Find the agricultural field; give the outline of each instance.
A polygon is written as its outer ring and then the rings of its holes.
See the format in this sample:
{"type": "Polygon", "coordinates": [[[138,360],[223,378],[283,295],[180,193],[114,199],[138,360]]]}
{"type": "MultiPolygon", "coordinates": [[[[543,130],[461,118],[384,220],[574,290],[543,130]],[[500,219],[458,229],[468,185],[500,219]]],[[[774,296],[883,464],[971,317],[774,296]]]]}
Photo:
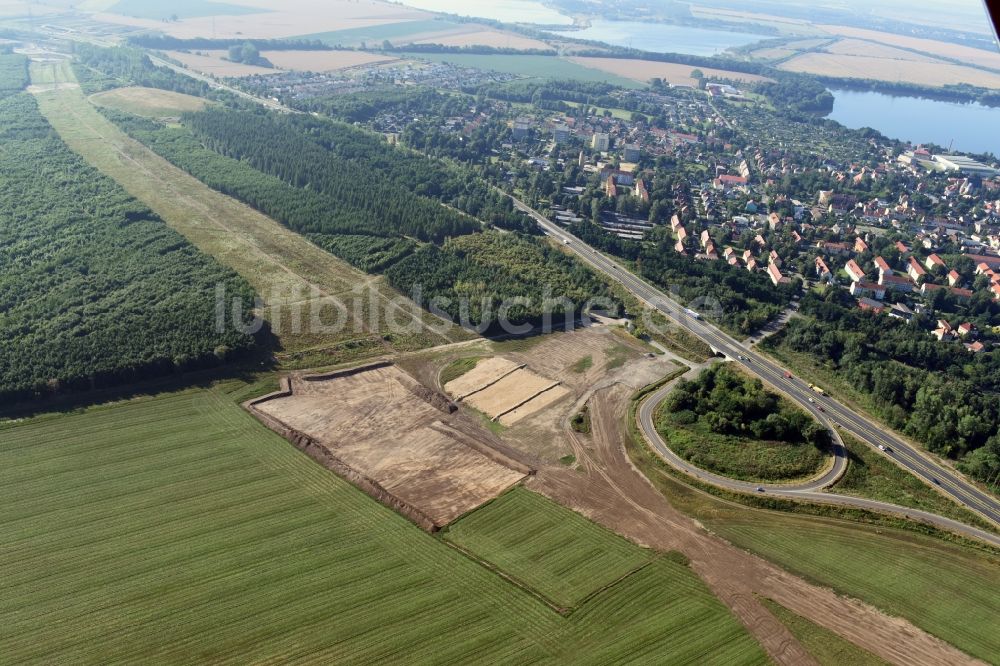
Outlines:
{"type": "MultiPolygon", "coordinates": [[[[430,19],[430,14],[379,0],[329,0],[319,3],[309,0],[235,0],[239,6],[254,9],[254,13],[234,15],[232,11],[211,15],[181,17],[176,21],[164,21],[172,12],[167,8],[167,15],[154,18],[133,17],[109,11],[104,7],[94,8],[102,11],[93,16],[99,21],[157,32],[184,39],[199,38],[211,35],[219,39],[265,39],[298,37],[307,34],[368,28],[372,26],[430,19]]],[[[153,8],[160,12],[173,4],[165,0],[157,0],[153,8]]],[[[128,0],[148,7],[146,0],[128,0]]],[[[194,0],[185,0],[190,4],[204,5],[194,0]]],[[[218,3],[228,10],[231,5],[218,3]]]]}
{"type": "Polygon", "coordinates": [[[295,434],[308,436],[334,458],[368,478],[426,518],[436,527],[441,527],[492,498],[524,478],[529,468],[494,451],[488,438],[477,437],[476,429],[465,427],[460,419],[452,418],[447,399],[423,387],[398,367],[392,365],[370,368],[336,377],[294,377],[291,381],[291,393],[253,404],[252,408],[265,422],[274,421],[295,434]]]}
{"type": "Polygon", "coordinates": [[[1000,88],[1000,73],[991,72],[944,62],[923,62],[863,56],[810,52],[795,57],[781,64],[779,68],[787,71],[802,72],[832,77],[873,79],[896,82],[905,82],[930,86],[941,86],[961,83],[990,88],[1000,88]]]}
{"type": "Polygon", "coordinates": [[[609,72],[603,71],[595,66],[586,66],[578,62],[579,58],[564,58],[556,56],[532,55],[501,55],[438,53],[411,53],[402,55],[410,58],[452,63],[457,66],[497,71],[530,78],[565,80],[570,79],[592,82],[605,82],[627,88],[640,88],[638,80],[627,73],[609,72]]]}
{"type": "Polygon", "coordinates": [[[167,51],[166,55],[194,72],[221,78],[232,77],[242,77],[256,75],[267,75],[277,73],[275,69],[231,61],[225,58],[229,52],[220,50],[214,50],[195,53],[181,51],[167,51]]]}
{"type": "Polygon", "coordinates": [[[492,564],[563,608],[574,608],[593,593],[614,583],[647,564],[659,554],[635,546],[619,536],[529,490],[517,487],[450,526],[444,534],[444,538],[492,564]]]}
{"type": "Polygon", "coordinates": [[[349,29],[326,32],[319,32],[303,35],[302,39],[321,41],[332,46],[359,46],[363,45],[380,46],[385,41],[405,43],[424,37],[432,36],[436,33],[449,34],[457,29],[464,28],[463,24],[441,19],[429,18],[422,20],[416,20],[367,26],[362,28],[349,29]]]}
{"type": "Polygon", "coordinates": [[[850,38],[872,41],[895,47],[916,51],[933,56],[940,56],[983,67],[995,69],[1000,69],[1000,53],[992,51],[927,39],[905,36],[865,29],[831,25],[820,25],[819,27],[832,34],[850,38]]]}
{"type": "Polygon", "coordinates": [[[939,59],[923,54],[870,41],[857,39],[839,39],[821,50],[829,53],[855,56],[862,54],[866,56],[883,59],[906,60],[921,62],[943,62],[939,59]]]}
{"type": "Polygon", "coordinates": [[[379,54],[374,54],[357,51],[290,51],[264,51],[261,55],[269,60],[276,68],[284,70],[320,72],[334,71],[356,67],[397,62],[396,58],[379,54]]]}
{"type": "Polygon", "coordinates": [[[589,57],[571,57],[570,61],[585,68],[603,71],[613,75],[643,83],[647,83],[651,78],[658,77],[671,84],[697,86],[697,81],[689,75],[695,69],[699,69],[708,77],[717,77],[748,82],[771,80],[758,75],[681,64],[632,59],[589,57]]]}
{"type": "Polygon", "coordinates": [[[204,109],[207,103],[204,99],[184,94],[158,89],[139,87],[126,87],[99,93],[90,97],[90,101],[98,106],[110,108],[145,117],[158,118],[178,117],[185,112],[198,111],[204,109]]]}
{"type": "Polygon", "coordinates": [[[499,48],[520,49],[552,49],[550,45],[540,40],[530,38],[510,32],[505,32],[489,29],[475,29],[474,25],[472,30],[444,35],[439,35],[413,41],[417,43],[430,43],[448,46],[487,46],[499,48]]]}
{"type": "MultiPolygon", "coordinates": [[[[764,653],[688,568],[663,557],[585,602],[568,618],[554,611],[535,596],[421,530],[318,465],[256,422],[234,402],[245,390],[236,382],[0,425],[0,461],[5,471],[0,493],[0,522],[5,538],[0,567],[4,588],[0,650],[11,663],[150,661],[240,663],[295,659],[331,663],[367,663],[404,659],[411,663],[601,663],[652,658],[715,664],[764,664],[764,653]]],[[[579,517],[551,505],[538,509],[558,525],[579,517]]],[[[577,536],[579,549],[595,548],[577,536]]],[[[521,553],[540,548],[525,542],[521,553]]]]}
{"type": "MultiPolygon", "coordinates": [[[[264,317],[270,320],[282,346],[277,358],[287,365],[331,364],[384,353],[389,349],[410,349],[469,336],[449,326],[442,335],[431,330],[431,316],[401,301],[384,283],[345,264],[299,235],[253,209],[204,185],[127,135],[97,111],[77,89],[64,89],[38,96],[41,110],[68,145],[104,174],[110,176],[196,246],[243,276],[264,300],[264,317]],[[417,328],[393,336],[391,347],[378,331],[367,328],[371,311],[396,315],[402,324],[411,319],[417,328]],[[307,326],[314,314],[328,324],[337,311],[347,312],[344,326],[334,330],[307,326]],[[352,319],[359,308],[364,318],[352,319]],[[274,321],[281,311],[284,319],[274,321]]],[[[51,67],[34,67],[31,76],[52,77],[51,67]]],[[[71,72],[59,69],[61,76],[71,72]]]]}

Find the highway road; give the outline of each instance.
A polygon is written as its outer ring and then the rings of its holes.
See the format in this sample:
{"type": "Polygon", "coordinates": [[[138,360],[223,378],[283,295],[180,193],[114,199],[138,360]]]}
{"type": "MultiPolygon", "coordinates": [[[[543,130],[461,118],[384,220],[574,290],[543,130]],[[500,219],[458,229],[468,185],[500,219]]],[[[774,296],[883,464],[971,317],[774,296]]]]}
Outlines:
{"type": "MultiPolygon", "coordinates": [[[[514,197],[515,206],[533,217],[546,233],[561,242],[587,264],[621,284],[636,296],[706,343],[714,350],[739,363],[747,370],[787,395],[822,421],[839,426],[944,494],[995,524],[1000,526],[1000,501],[976,487],[952,471],[935,462],[894,434],[828,396],[821,396],[800,380],[769,358],[761,355],[702,319],[685,312],[685,308],[664,292],[632,274],[624,266],[602,254],[514,197]]],[[[824,501],[851,504],[868,508],[881,508],[918,517],[919,512],[888,504],[815,492],[824,501]]],[[[776,490],[772,491],[801,499],[819,499],[806,494],[815,490],[776,490]]],[[[995,536],[963,525],[962,533],[970,534],[973,529],[978,537],[1000,545],[1000,541],[995,536]]],[[[936,524],[948,524],[947,530],[962,524],[927,513],[923,518],[933,517],[936,524]]]]}

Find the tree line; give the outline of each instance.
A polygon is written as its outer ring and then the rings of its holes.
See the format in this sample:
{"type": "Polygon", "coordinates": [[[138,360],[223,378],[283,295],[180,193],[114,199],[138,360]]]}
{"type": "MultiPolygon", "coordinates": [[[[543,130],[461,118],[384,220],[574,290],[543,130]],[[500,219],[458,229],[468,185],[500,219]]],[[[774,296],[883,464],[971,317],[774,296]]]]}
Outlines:
{"type": "Polygon", "coordinates": [[[204,255],[111,180],[88,165],[59,139],[40,113],[32,96],[21,94],[0,100],[0,180],[4,185],[0,194],[0,267],[0,404],[53,393],[100,388],[217,364],[252,350],[256,339],[227,326],[221,332],[216,329],[216,286],[220,285],[250,313],[253,292],[244,280],[204,255]]]}

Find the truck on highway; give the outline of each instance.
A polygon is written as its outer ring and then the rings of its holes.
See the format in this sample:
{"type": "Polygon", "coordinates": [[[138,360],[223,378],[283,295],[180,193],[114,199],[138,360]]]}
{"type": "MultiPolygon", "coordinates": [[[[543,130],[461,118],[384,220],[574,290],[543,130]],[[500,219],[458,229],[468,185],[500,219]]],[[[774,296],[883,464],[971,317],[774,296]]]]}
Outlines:
{"type": "Polygon", "coordinates": [[[700,314],[690,309],[686,308],[685,307],[684,312],[684,313],[692,318],[700,320],[701,316],[700,314]]]}
{"type": "Polygon", "coordinates": [[[812,384],[810,384],[810,388],[815,392],[822,396],[826,395],[825,391],[820,387],[816,385],[812,384]]]}

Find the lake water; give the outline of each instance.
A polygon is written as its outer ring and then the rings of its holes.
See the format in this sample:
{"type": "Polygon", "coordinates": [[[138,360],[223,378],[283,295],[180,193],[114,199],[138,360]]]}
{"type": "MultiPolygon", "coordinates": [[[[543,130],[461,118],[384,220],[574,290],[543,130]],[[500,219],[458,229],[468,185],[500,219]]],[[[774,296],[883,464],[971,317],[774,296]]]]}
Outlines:
{"type": "Polygon", "coordinates": [[[952,141],[955,150],[977,153],[990,152],[1000,157],[1000,108],[987,107],[979,104],[966,104],[911,97],[894,96],[873,92],[864,92],[830,89],[835,98],[833,110],[828,117],[852,128],[870,127],[891,138],[917,143],[932,142],[947,148],[952,141]]]}
{"type": "Polygon", "coordinates": [[[402,4],[427,11],[449,13],[463,16],[488,19],[512,23],[530,23],[552,25],[572,25],[571,18],[532,0],[492,0],[488,2],[471,2],[467,0],[402,0],[402,4]]]}
{"type": "Polygon", "coordinates": [[[553,33],[575,38],[600,41],[610,44],[659,53],[678,53],[703,56],[717,55],[730,48],[741,46],[773,37],[748,33],[695,28],[686,26],[623,21],[593,20],[590,27],[582,30],[562,31],[553,33]]]}

